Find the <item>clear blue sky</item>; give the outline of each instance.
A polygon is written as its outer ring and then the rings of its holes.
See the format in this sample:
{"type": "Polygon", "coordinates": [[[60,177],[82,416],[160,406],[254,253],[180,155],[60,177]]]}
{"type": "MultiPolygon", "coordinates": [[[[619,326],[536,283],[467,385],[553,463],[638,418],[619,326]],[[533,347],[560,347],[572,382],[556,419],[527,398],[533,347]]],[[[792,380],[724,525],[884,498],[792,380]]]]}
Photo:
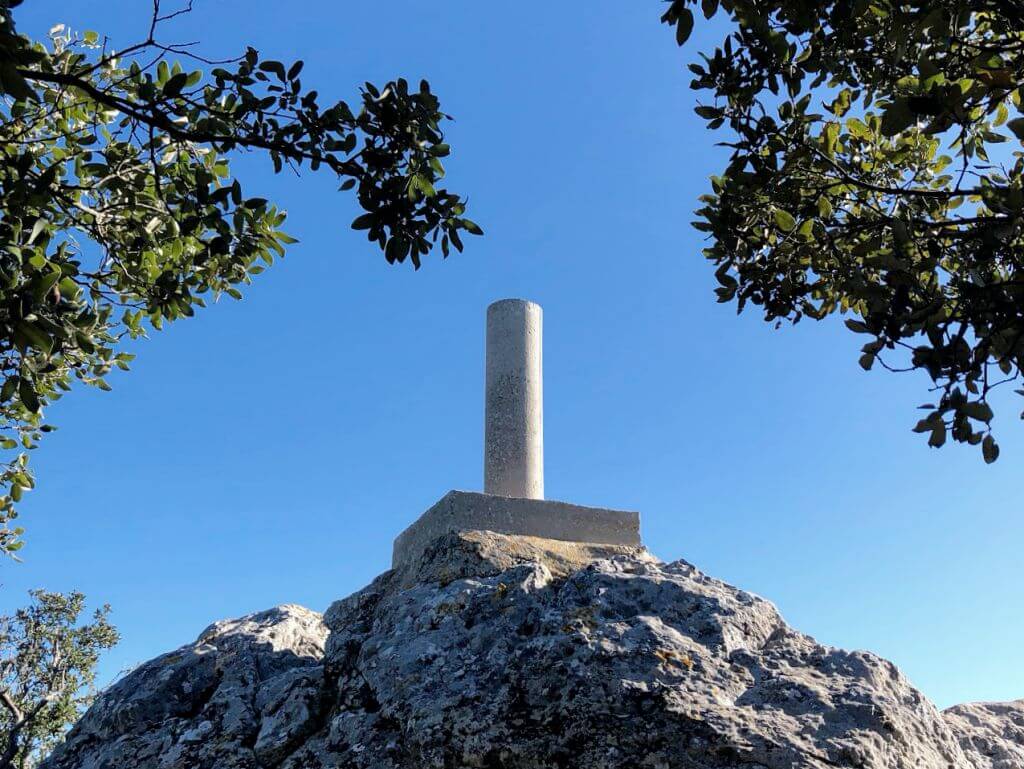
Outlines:
{"type": "MultiPolygon", "coordinates": [[[[236,164],[250,194],[265,194],[289,210],[289,231],[302,240],[239,303],[228,301],[141,344],[133,372],[112,377],[113,393],[76,391],[48,412],[59,428],[32,457],[41,483],[23,505],[28,538],[23,564],[0,563],[3,610],[18,605],[28,588],[77,589],[111,604],[124,641],[104,662],[103,677],[190,640],[209,622],[291,601],[319,609],[361,587],[388,566],[392,537],[450,488],[480,489],[484,310],[489,301],[509,296],[531,297],[545,308],[546,482],[550,498],[640,510],[646,544],[663,559],[685,558],[707,572],[774,600],[791,624],[826,644],[871,650],[893,660],[937,703],[1024,697],[1021,484],[1024,432],[1011,406],[998,415],[1002,460],[987,468],[973,449],[930,450],[911,430],[927,381],[858,369],[855,338],[836,320],[779,331],[714,301],[712,272],[702,258],[690,214],[724,156],[695,114],[685,62],[718,35],[701,24],[684,52],[659,22],[660,3],[483,3],[466,0],[353,3],[197,0],[194,13],[164,31],[168,40],[203,40],[202,52],[223,57],[251,44],[270,58],[306,60],[303,82],[326,96],[354,97],[361,81],[427,77],[457,121],[450,126],[449,186],[471,196],[471,214],[488,232],[446,263],[431,257],[421,271],[391,267],[348,224],[357,210],[326,176],[275,177],[262,161],[236,164]]],[[[38,34],[57,22],[105,33],[126,45],[144,35],[148,3],[137,0],[71,3],[35,0],[16,13],[23,31],[38,34]]]]}

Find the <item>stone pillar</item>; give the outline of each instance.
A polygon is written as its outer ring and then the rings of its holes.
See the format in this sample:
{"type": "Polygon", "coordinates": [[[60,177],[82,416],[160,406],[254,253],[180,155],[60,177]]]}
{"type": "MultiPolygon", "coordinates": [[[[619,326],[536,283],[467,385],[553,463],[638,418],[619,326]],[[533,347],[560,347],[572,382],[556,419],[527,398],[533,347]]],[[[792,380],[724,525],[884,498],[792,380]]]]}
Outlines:
{"type": "Polygon", "coordinates": [[[510,497],[544,499],[543,466],[542,346],[542,308],[535,303],[518,299],[504,299],[491,304],[487,309],[485,448],[484,490],[488,494],[510,497]]]}

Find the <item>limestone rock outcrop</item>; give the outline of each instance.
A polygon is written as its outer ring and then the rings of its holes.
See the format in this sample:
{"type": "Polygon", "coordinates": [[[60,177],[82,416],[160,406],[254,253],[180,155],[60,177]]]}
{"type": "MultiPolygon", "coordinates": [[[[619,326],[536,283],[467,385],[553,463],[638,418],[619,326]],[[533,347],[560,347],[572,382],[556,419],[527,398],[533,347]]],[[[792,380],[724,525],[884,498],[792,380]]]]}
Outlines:
{"type": "Polygon", "coordinates": [[[1005,703],[971,703],[954,706],[943,713],[957,736],[965,752],[978,769],[1017,769],[1024,766],[1024,700],[1005,703]]]}
{"type": "Polygon", "coordinates": [[[103,769],[118,767],[207,767],[221,769],[276,765],[321,725],[325,700],[323,654],[328,633],[320,614],[296,605],[285,605],[236,620],[216,622],[201,633],[197,641],[142,665],[105,690],[47,762],[46,766],[103,769]]]}
{"type": "Polygon", "coordinates": [[[868,767],[882,769],[1024,769],[1024,703],[971,704],[940,713],[891,663],[869,653],[828,648],[789,627],[770,602],[705,575],[687,562],[662,563],[641,548],[585,545],[467,531],[438,540],[415,566],[385,573],[366,588],[332,605],[323,617],[291,605],[210,627],[195,643],[143,665],[103,693],[43,769],[413,769],[479,767],[490,769],[659,769],[868,767]]]}

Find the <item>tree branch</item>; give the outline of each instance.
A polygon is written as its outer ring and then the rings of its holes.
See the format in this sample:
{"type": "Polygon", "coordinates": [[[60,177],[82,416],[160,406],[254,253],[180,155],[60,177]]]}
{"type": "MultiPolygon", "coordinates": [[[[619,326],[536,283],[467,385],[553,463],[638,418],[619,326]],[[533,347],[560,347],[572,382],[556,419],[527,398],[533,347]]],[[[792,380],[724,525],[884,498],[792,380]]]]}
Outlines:
{"type": "Polygon", "coordinates": [[[147,112],[126,99],[114,96],[71,74],[40,72],[32,70],[19,69],[18,73],[25,79],[73,87],[87,94],[97,102],[119,111],[147,126],[159,129],[178,141],[268,150],[293,160],[315,161],[327,164],[338,174],[360,178],[363,170],[357,164],[339,161],[328,154],[319,155],[296,149],[295,144],[271,141],[255,136],[241,134],[227,135],[183,129],[164,115],[154,110],[147,112]]]}

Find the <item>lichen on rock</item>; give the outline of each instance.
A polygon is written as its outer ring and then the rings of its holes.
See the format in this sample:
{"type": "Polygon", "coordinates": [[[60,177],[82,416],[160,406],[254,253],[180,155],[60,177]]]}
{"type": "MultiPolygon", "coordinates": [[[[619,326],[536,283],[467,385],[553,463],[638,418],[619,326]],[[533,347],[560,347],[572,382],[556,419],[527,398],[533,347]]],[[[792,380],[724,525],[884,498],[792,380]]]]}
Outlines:
{"type": "Polygon", "coordinates": [[[335,769],[447,769],[451,767],[613,769],[856,767],[904,769],[1024,769],[1024,703],[966,705],[941,714],[892,664],[874,655],[823,646],[787,626],[772,603],[707,576],[686,562],[662,563],[641,548],[591,546],[464,531],[439,540],[414,567],[386,573],[361,591],[332,605],[323,617],[292,606],[212,626],[196,643],[146,664],[106,691],[46,764],[45,769],[335,769]]]}
{"type": "Polygon", "coordinates": [[[327,698],[322,661],[327,632],[320,614],[296,605],[286,605],[235,620],[217,622],[202,632],[196,642],[147,662],[108,688],[69,733],[68,738],[43,765],[55,769],[111,769],[119,767],[250,769],[276,765],[308,735],[320,728],[327,698]]]}

